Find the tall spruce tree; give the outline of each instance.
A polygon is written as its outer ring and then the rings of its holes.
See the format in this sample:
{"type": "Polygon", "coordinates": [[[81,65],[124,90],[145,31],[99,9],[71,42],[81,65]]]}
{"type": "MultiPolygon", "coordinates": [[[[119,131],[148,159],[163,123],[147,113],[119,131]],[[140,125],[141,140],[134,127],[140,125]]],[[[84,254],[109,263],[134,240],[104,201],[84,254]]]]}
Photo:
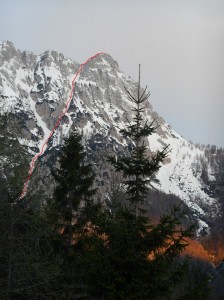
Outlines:
{"type": "Polygon", "coordinates": [[[84,150],[84,147],[81,142],[82,140],[82,136],[75,129],[67,139],[66,139],[59,157],[59,161],[60,167],[53,174],[56,181],[56,187],[54,193],[55,204],[56,204],[60,226],[63,232],[63,236],[67,241],[68,246],[72,244],[73,234],[73,229],[75,226],[74,222],[77,216],[77,212],[81,205],[92,198],[96,191],[93,187],[95,176],[91,164],[85,162],[85,158],[86,154],[84,150]]]}
{"type": "Polygon", "coordinates": [[[55,228],[58,233],[57,243],[56,246],[62,258],[62,268],[64,276],[63,287],[64,285],[63,291],[61,295],[61,299],[75,299],[77,291],[82,283],[79,281],[81,269],[77,270],[78,254],[75,250],[75,245],[77,242],[77,238],[82,234],[82,230],[84,230],[85,224],[81,224],[80,219],[85,206],[91,205],[90,204],[96,191],[93,187],[95,176],[91,164],[86,162],[85,159],[86,154],[82,142],[82,137],[75,129],[66,140],[59,155],[59,161],[60,167],[53,173],[56,183],[56,187],[54,191],[54,203],[53,205],[55,228]]]}
{"type": "MultiPolygon", "coordinates": [[[[181,283],[187,272],[187,261],[180,259],[180,255],[187,245],[186,237],[190,237],[193,233],[194,225],[186,230],[182,230],[181,221],[185,214],[175,207],[169,214],[161,217],[159,223],[154,225],[144,216],[139,214],[140,210],[140,204],[146,200],[148,192],[148,188],[152,175],[156,173],[159,169],[168,152],[167,147],[150,157],[147,154],[147,148],[144,143],[144,138],[154,133],[156,129],[153,123],[143,122],[144,104],[150,94],[146,92],[147,86],[142,93],[140,87],[140,65],[139,68],[139,80],[137,90],[137,95],[132,95],[126,88],[126,91],[131,101],[136,105],[133,110],[134,116],[132,123],[128,120],[126,128],[121,130],[121,133],[134,141],[134,146],[129,156],[124,154],[115,156],[110,155],[106,155],[107,159],[115,168],[115,170],[123,174],[124,182],[128,199],[135,207],[135,213],[125,206],[121,207],[114,212],[112,212],[106,222],[105,232],[106,240],[104,251],[100,248],[103,259],[103,266],[95,266],[100,270],[97,274],[105,274],[101,277],[93,276],[94,268],[88,279],[90,291],[94,299],[172,299],[173,292],[181,283]]],[[[95,255],[93,255],[91,260],[93,267],[95,255]]]]}
{"type": "Polygon", "coordinates": [[[111,155],[106,155],[109,162],[114,166],[116,171],[121,171],[125,180],[124,181],[126,188],[126,192],[129,198],[128,198],[131,203],[135,205],[136,209],[136,217],[139,213],[139,204],[144,202],[148,193],[148,186],[152,177],[159,169],[163,160],[167,155],[167,146],[161,151],[157,151],[157,153],[149,158],[147,154],[147,148],[144,142],[144,139],[155,132],[156,128],[154,125],[155,120],[150,123],[147,121],[143,122],[143,112],[145,111],[144,102],[148,99],[150,94],[147,90],[147,85],[143,92],[141,92],[140,81],[140,64],[139,67],[139,78],[137,90],[137,94],[133,95],[125,88],[129,99],[136,105],[132,110],[134,114],[133,121],[128,120],[126,127],[119,132],[125,137],[129,137],[134,142],[134,146],[129,156],[125,155],[116,157],[111,155]]]}

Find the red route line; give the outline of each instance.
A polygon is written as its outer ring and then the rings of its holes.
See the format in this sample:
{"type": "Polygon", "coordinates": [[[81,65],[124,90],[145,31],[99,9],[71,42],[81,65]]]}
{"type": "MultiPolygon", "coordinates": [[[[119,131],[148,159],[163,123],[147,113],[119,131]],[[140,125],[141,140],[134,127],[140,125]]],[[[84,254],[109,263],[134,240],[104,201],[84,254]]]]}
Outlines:
{"type": "Polygon", "coordinates": [[[24,184],[23,190],[21,195],[20,198],[21,199],[23,198],[27,191],[28,185],[34,169],[36,160],[44,153],[46,149],[44,151],[44,149],[54,132],[58,127],[61,121],[62,117],[66,114],[68,110],[73,97],[75,81],[85,65],[90,61],[96,57],[105,53],[101,52],[99,52],[89,58],[83,63],[80,65],[78,70],[75,76],[72,81],[72,86],[69,98],[67,101],[66,106],[62,113],[60,115],[53,129],[50,133],[48,137],[42,146],[41,150],[38,154],[34,156],[31,162],[29,170],[28,175],[24,184]]]}

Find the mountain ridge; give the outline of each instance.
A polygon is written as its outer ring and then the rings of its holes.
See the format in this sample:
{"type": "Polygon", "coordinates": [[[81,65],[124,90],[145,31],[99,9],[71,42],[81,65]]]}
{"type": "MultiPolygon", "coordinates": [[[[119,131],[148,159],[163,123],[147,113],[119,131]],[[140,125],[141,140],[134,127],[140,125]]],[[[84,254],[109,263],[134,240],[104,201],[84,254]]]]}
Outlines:
{"type": "MultiPolygon", "coordinates": [[[[72,60],[55,51],[46,51],[38,56],[32,52],[16,50],[12,42],[7,42],[0,43],[0,117],[5,118],[12,117],[14,126],[18,131],[15,136],[21,146],[29,153],[30,157],[34,156],[41,148],[44,141],[53,127],[64,107],[71,89],[71,82],[80,65],[72,60]]],[[[49,182],[50,169],[57,161],[57,152],[64,137],[68,135],[74,125],[83,133],[87,148],[96,151],[88,156],[93,160],[99,176],[98,184],[103,187],[111,178],[106,166],[101,167],[103,162],[96,158],[97,152],[104,151],[106,147],[116,151],[128,150],[133,142],[121,136],[118,130],[123,129],[128,118],[131,122],[133,105],[126,95],[124,85],[131,93],[135,93],[137,83],[121,71],[117,62],[108,54],[103,54],[88,63],[82,71],[75,85],[72,102],[68,111],[62,119],[59,127],[54,133],[49,143],[47,150],[40,160],[41,168],[45,169],[45,178],[39,179],[39,183],[43,181],[49,182]]],[[[216,180],[215,176],[216,172],[215,168],[206,156],[206,146],[197,146],[187,141],[173,130],[153,109],[151,104],[147,101],[144,120],[154,121],[159,126],[155,134],[149,137],[145,143],[148,147],[149,155],[165,146],[170,145],[172,149],[167,159],[152,182],[153,187],[169,194],[171,193],[181,198],[188,205],[199,220],[201,230],[208,228],[207,221],[215,217],[218,212],[218,204],[215,198],[215,188],[210,188],[216,180]],[[207,180],[203,180],[202,172],[206,172],[207,180]]]]}

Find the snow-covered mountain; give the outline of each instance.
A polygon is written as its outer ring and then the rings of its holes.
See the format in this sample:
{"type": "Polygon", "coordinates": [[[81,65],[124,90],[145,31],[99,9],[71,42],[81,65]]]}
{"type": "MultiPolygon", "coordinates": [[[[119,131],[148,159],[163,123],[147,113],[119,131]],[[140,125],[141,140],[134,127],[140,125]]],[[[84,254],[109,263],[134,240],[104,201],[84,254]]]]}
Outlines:
{"type": "MultiPolygon", "coordinates": [[[[12,43],[7,41],[0,44],[0,124],[4,126],[4,134],[0,133],[5,139],[12,135],[27,152],[30,159],[42,149],[44,143],[57,122],[58,118],[63,110],[71,92],[71,82],[79,68],[79,64],[54,51],[47,51],[40,55],[30,52],[17,50],[12,43]],[[11,124],[4,121],[10,118],[11,124]],[[12,123],[14,128],[12,133],[12,123]]],[[[108,145],[118,151],[124,149],[128,150],[131,142],[120,135],[119,130],[124,127],[127,119],[131,120],[133,105],[127,96],[124,86],[132,93],[136,92],[137,83],[120,70],[117,62],[109,54],[101,54],[86,64],[76,81],[72,101],[68,111],[63,117],[60,125],[55,131],[48,144],[46,152],[42,155],[39,175],[43,186],[51,172],[46,168],[56,160],[57,151],[66,135],[75,124],[82,131],[87,144],[92,151],[91,158],[100,174],[98,183],[103,186],[110,176],[106,165],[96,157],[98,152],[105,150],[108,145]]],[[[170,145],[171,151],[152,184],[156,188],[167,193],[172,193],[180,197],[193,211],[200,221],[202,227],[207,225],[204,221],[217,214],[218,208],[214,192],[214,187],[216,180],[215,165],[210,156],[206,154],[207,147],[197,146],[187,141],[175,132],[153,109],[148,101],[146,105],[145,119],[154,120],[159,126],[156,133],[148,138],[149,154],[170,145]]],[[[2,157],[2,165],[5,159],[2,157]]]]}

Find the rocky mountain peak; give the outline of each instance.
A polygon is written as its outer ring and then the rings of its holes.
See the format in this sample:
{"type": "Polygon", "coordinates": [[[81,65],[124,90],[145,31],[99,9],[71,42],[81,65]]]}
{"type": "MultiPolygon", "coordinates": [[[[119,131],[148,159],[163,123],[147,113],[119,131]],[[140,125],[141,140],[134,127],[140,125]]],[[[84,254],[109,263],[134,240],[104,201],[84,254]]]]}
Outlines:
{"type": "Polygon", "coordinates": [[[8,40],[6,40],[1,42],[0,43],[0,47],[10,47],[15,49],[13,42],[8,40]]]}
{"type": "MultiPolygon", "coordinates": [[[[5,139],[10,134],[12,125],[16,130],[15,137],[21,146],[29,153],[31,157],[37,154],[57,122],[59,116],[63,111],[71,91],[71,83],[79,67],[79,64],[55,51],[45,51],[42,55],[37,55],[31,52],[16,50],[12,43],[7,41],[1,44],[0,49],[0,114],[0,125],[4,124],[5,120],[10,117],[11,126],[5,126],[5,139]]],[[[127,151],[133,142],[122,137],[120,131],[129,119],[131,123],[133,104],[127,96],[124,87],[127,87],[130,92],[135,95],[137,83],[121,71],[118,64],[110,55],[105,53],[94,58],[85,65],[76,81],[72,100],[68,111],[63,117],[60,124],[52,136],[48,144],[47,150],[40,159],[43,163],[40,168],[38,180],[42,185],[49,182],[50,170],[56,160],[57,154],[64,137],[68,135],[72,127],[76,126],[83,134],[88,147],[92,151],[90,156],[99,175],[99,184],[103,190],[106,186],[105,182],[109,180],[111,175],[106,166],[98,157],[97,153],[110,148],[114,150],[127,151]]],[[[204,220],[217,212],[217,204],[211,188],[215,172],[210,160],[205,156],[205,149],[197,147],[185,140],[172,129],[153,109],[149,101],[147,102],[143,121],[151,122],[155,119],[155,125],[159,126],[156,132],[145,141],[150,155],[170,144],[171,151],[169,157],[161,168],[153,182],[154,187],[167,193],[179,196],[194,212],[200,220],[201,227],[207,226],[204,220]],[[202,173],[207,172],[206,182],[203,178],[202,173]]],[[[45,188],[49,193],[51,189],[45,188]]]]}
{"type": "Polygon", "coordinates": [[[95,58],[96,62],[97,65],[98,63],[105,67],[109,67],[113,70],[119,70],[119,66],[117,61],[114,59],[113,58],[110,54],[106,53],[102,53],[104,54],[98,56],[95,58]]]}
{"type": "Polygon", "coordinates": [[[0,65],[4,65],[7,62],[11,61],[13,58],[18,56],[18,52],[14,46],[12,42],[8,41],[3,41],[5,42],[0,43],[0,65]]]}

